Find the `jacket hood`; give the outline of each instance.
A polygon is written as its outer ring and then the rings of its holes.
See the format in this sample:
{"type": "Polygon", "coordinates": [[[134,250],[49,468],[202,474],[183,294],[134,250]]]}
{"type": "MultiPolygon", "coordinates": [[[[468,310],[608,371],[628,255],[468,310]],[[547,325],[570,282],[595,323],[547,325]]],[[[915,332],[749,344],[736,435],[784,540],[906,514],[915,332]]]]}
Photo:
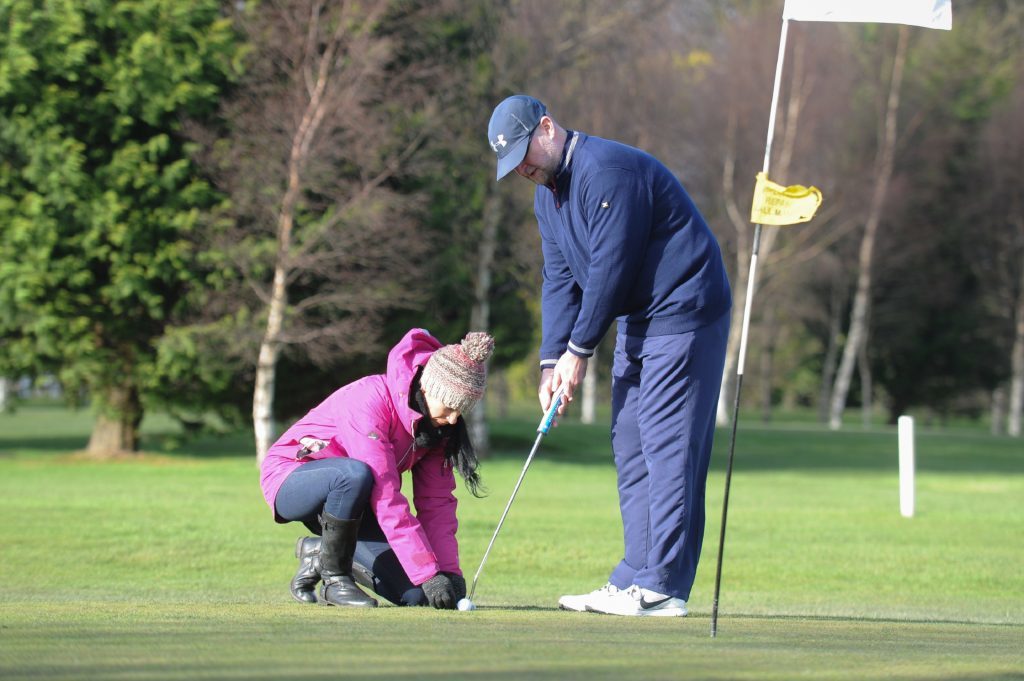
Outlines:
{"type": "Polygon", "coordinates": [[[388,356],[386,376],[386,384],[397,414],[404,428],[413,435],[413,424],[421,418],[421,414],[409,406],[409,395],[412,381],[417,371],[426,364],[431,355],[443,345],[425,329],[413,328],[392,348],[388,356]]]}

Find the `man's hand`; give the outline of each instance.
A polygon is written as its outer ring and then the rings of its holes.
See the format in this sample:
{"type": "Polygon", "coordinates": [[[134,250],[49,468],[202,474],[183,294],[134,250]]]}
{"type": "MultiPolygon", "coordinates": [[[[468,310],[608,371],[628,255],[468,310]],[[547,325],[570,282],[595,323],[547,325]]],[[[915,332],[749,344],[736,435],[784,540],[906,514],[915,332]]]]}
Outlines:
{"type": "MultiPolygon", "coordinates": [[[[568,405],[573,399],[576,388],[583,382],[587,369],[587,358],[580,357],[566,351],[559,359],[553,370],[549,385],[550,391],[547,405],[550,406],[551,395],[557,393],[559,389],[563,390],[562,402],[557,411],[558,416],[563,415],[568,405]]],[[[545,413],[548,407],[544,407],[545,413]]]]}
{"type": "Polygon", "coordinates": [[[542,412],[546,413],[553,397],[553,392],[551,388],[551,384],[554,371],[554,367],[546,367],[541,370],[540,380],[538,387],[538,396],[542,412]]]}

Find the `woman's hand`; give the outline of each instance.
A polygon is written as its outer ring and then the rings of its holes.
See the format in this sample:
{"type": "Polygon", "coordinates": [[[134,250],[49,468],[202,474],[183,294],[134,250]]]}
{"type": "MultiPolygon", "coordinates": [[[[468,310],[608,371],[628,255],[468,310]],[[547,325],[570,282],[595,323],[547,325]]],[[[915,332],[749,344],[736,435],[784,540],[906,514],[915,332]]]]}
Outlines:
{"type": "Polygon", "coordinates": [[[463,576],[450,572],[442,572],[441,574],[445,575],[452,581],[456,601],[466,597],[467,593],[466,586],[466,582],[463,576]]]}
{"type": "Polygon", "coordinates": [[[444,573],[439,573],[425,582],[421,586],[427,598],[428,603],[433,607],[437,609],[455,609],[458,599],[455,592],[455,588],[452,581],[448,575],[444,573]]]}

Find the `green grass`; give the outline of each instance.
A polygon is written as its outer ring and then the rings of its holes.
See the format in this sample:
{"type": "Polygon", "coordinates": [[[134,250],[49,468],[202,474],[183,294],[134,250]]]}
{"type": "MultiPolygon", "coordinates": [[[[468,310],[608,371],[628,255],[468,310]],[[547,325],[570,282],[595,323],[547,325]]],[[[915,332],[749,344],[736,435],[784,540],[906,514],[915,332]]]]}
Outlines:
{"type": "MultiPolygon", "coordinates": [[[[709,485],[706,547],[686,620],[652,621],[558,612],[557,596],[601,585],[622,549],[606,427],[564,422],[546,438],[477,585],[475,614],[389,607],[365,612],[296,605],[287,593],[298,526],[273,524],[259,491],[247,433],[181,444],[169,420],[151,419],[144,426],[146,455],[136,460],[97,463],[72,454],[88,440],[89,415],[38,404],[0,417],[0,678],[79,679],[537,678],[542,679],[1022,679],[1024,667],[1024,443],[966,428],[922,431],[918,438],[917,517],[899,516],[894,429],[831,433],[817,426],[786,422],[771,428],[740,421],[717,638],[708,638],[728,432],[719,432],[709,485]]],[[[470,580],[534,439],[535,415],[521,412],[492,424],[496,452],[481,469],[491,495],[480,501],[459,490],[463,568],[470,580]]]]}

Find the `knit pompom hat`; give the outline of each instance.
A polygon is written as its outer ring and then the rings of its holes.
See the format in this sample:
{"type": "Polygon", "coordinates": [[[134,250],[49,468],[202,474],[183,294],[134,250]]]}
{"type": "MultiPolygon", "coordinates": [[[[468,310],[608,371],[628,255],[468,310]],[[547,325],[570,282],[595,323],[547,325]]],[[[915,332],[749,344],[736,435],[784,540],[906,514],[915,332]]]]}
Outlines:
{"type": "Polygon", "coordinates": [[[460,343],[444,346],[432,354],[424,368],[420,380],[421,387],[426,394],[438,400],[446,406],[462,413],[468,413],[484,393],[486,381],[486,370],[485,363],[492,353],[495,341],[491,335],[481,332],[469,332],[460,343]]]}

